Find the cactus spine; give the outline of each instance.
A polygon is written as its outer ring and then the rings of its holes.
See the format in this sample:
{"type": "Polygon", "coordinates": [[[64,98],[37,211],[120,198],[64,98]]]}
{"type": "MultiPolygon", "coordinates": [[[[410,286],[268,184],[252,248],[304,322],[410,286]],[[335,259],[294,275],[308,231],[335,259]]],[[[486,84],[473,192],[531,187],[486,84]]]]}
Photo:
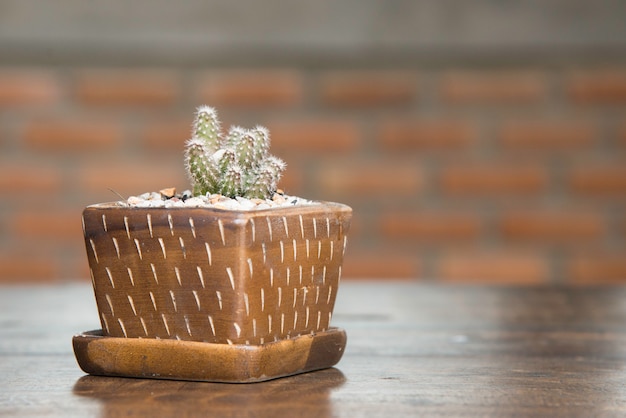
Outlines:
{"type": "Polygon", "coordinates": [[[223,138],[216,110],[206,105],[198,108],[192,132],[192,138],[186,142],[185,161],[189,177],[192,183],[194,195],[219,194],[230,197],[243,196],[241,197],[266,199],[271,197],[275,191],[285,166],[284,162],[278,158],[269,154],[270,139],[268,130],[260,125],[250,130],[236,126],[231,127],[227,135],[223,138]]]}

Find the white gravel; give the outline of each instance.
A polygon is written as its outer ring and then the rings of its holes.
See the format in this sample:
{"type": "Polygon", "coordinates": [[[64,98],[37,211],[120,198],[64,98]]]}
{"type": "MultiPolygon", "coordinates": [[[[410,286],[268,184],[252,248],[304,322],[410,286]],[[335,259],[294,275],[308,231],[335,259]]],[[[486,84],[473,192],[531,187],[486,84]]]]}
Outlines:
{"type": "MultiPolygon", "coordinates": [[[[310,205],[318,203],[316,202],[298,197],[275,193],[272,199],[249,199],[241,197],[231,198],[220,195],[215,195],[199,196],[184,198],[178,196],[170,198],[165,198],[159,191],[130,197],[125,201],[119,201],[119,205],[142,208],[160,207],[171,208],[181,207],[194,208],[216,208],[230,210],[259,210],[282,207],[287,207],[299,205],[310,205]]],[[[190,192],[187,191],[179,196],[191,196],[190,192]]]]}

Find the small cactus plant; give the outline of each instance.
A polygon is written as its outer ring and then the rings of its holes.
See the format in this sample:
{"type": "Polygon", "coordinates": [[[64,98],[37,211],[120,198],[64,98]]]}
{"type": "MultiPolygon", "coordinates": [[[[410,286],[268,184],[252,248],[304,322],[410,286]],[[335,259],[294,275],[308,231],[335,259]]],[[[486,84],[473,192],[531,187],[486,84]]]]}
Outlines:
{"type": "Polygon", "coordinates": [[[268,199],[275,193],[282,173],[286,166],[282,160],[269,154],[270,139],[268,129],[258,126],[253,129],[246,129],[236,126],[231,127],[226,136],[222,135],[220,123],[215,109],[208,106],[198,107],[191,138],[186,144],[185,161],[189,177],[192,183],[194,195],[219,194],[233,198],[239,196],[249,198],[268,199]]]}

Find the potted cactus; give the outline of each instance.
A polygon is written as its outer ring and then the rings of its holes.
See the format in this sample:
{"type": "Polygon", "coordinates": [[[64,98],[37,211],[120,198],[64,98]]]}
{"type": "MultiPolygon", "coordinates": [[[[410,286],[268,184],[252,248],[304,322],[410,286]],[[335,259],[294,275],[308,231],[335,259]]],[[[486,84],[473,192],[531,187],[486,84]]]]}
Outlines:
{"type": "Polygon", "coordinates": [[[185,154],[186,165],[192,185],[192,191],[178,194],[171,190],[87,207],[83,213],[85,244],[102,330],[78,334],[72,339],[79,366],[89,374],[231,382],[255,382],[333,366],[342,356],[346,340],[345,331],[330,326],[341,273],[341,267],[352,210],[343,204],[314,201],[284,195],[276,187],[286,164],[269,153],[269,134],[265,128],[245,129],[233,126],[224,136],[216,111],[209,107],[200,107],[185,154]]]}

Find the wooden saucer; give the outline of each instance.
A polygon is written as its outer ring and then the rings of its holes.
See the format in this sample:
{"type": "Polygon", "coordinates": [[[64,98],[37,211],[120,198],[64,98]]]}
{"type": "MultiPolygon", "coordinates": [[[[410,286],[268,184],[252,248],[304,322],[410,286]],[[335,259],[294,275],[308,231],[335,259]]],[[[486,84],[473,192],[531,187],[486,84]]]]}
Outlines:
{"type": "Polygon", "coordinates": [[[240,383],[258,382],[331,367],[339,362],[343,354],[346,343],[346,332],[338,328],[331,328],[326,331],[311,335],[309,334],[260,345],[230,345],[177,340],[145,338],[123,338],[102,336],[102,330],[84,332],[73,337],[73,345],[76,358],[81,369],[87,373],[96,375],[217,382],[240,383]]]}

